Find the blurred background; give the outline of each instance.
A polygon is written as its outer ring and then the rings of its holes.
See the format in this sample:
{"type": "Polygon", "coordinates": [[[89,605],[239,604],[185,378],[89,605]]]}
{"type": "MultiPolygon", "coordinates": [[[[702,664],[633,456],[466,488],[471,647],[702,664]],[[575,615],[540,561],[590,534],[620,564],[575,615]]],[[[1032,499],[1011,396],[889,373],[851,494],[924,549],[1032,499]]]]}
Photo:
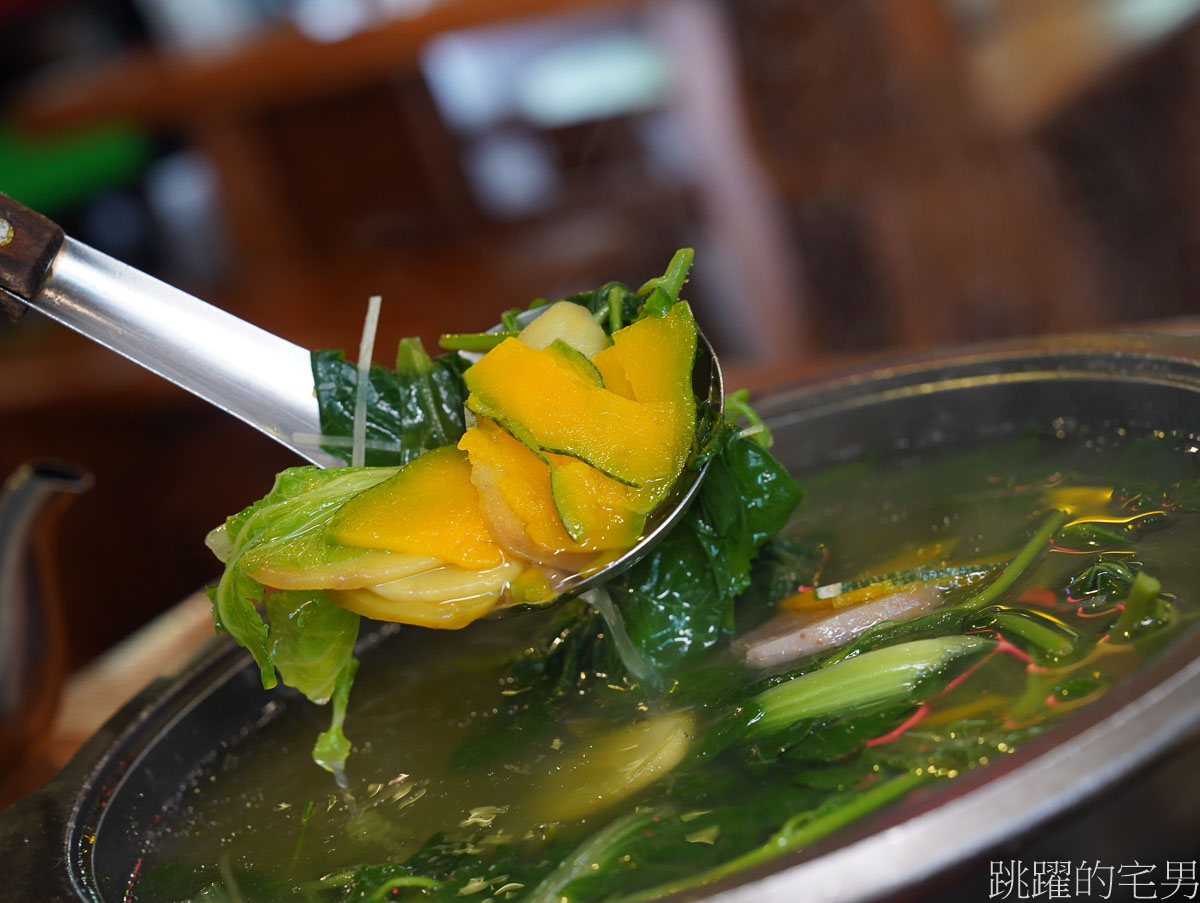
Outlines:
{"type": "MultiPolygon", "coordinates": [[[[1164,321],[1192,312],[1200,281],[1200,0],[89,0],[0,0],[0,190],[55,219],[77,238],[308,347],[356,347],[368,294],[384,296],[378,361],[400,337],[487,328],[502,309],[619,279],[636,285],[661,271],[675,247],[695,246],[698,262],[686,294],[731,370],[730,382],[761,386],[894,349],[1164,321]]],[[[268,488],[275,471],[296,462],[272,442],[47,320],[0,321],[0,478],[31,457],[60,456],[88,468],[96,481],[41,543],[65,613],[65,670],[73,671],[215,575],[204,532],[268,488]]]]}

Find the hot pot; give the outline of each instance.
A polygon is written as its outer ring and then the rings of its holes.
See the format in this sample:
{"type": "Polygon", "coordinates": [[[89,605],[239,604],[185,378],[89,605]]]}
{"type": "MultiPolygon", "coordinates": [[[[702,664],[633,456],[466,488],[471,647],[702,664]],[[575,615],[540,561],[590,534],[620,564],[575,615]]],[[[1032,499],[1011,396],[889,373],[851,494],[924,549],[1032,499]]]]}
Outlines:
{"type": "MultiPolygon", "coordinates": [[[[1185,337],[1123,334],[1025,342],[912,358],[782,390],[759,405],[776,437],[776,455],[797,473],[862,455],[978,442],[1033,427],[1042,430],[1158,429],[1200,435],[1200,346],[1185,337]]],[[[689,895],[732,903],[769,900],[854,901],[907,895],[1066,814],[1114,783],[1142,781],[1148,764],[1179,746],[1200,723],[1200,633],[1194,632],[1103,697],[1008,757],[953,781],[923,788],[892,808],[808,849],[689,895]]],[[[153,682],[104,726],[52,782],[0,815],[0,856],[10,899],[125,901],[157,825],[227,748],[254,743],[257,732],[303,699],[287,692],[264,692],[248,654],[226,642],[214,641],[178,676],[153,682]]],[[[360,640],[361,656],[391,654],[422,638],[420,629],[380,625],[360,640]]],[[[1153,824],[1154,814],[1142,811],[1141,834],[1153,824]]]]}

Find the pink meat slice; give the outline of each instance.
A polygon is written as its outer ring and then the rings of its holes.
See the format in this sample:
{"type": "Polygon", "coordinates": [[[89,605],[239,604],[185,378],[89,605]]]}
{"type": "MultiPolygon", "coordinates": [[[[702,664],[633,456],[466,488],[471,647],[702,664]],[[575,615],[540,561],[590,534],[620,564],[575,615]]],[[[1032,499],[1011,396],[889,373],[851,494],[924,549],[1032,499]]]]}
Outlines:
{"type": "Polygon", "coordinates": [[[904,589],[870,601],[854,605],[841,610],[823,611],[786,611],[734,641],[734,649],[750,666],[764,668],[786,663],[814,653],[831,650],[849,642],[874,625],[886,620],[897,621],[908,620],[936,609],[942,600],[942,593],[935,584],[927,583],[904,589]]]}

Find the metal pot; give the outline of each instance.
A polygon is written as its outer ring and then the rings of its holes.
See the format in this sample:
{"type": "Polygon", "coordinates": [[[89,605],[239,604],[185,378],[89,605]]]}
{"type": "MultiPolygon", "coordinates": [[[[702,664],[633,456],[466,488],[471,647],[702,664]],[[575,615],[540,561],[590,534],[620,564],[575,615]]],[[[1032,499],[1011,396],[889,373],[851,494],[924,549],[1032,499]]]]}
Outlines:
{"type": "MultiPolygon", "coordinates": [[[[1028,342],[914,358],[781,392],[760,406],[776,436],[776,454],[797,473],[864,454],[937,447],[1005,436],[1030,427],[1049,430],[1128,428],[1173,430],[1200,435],[1200,353],[1193,340],[1158,336],[1115,335],[1028,342]]],[[[1068,811],[1118,780],[1128,780],[1200,725],[1200,633],[1192,633],[1135,675],[1011,756],[963,777],[923,788],[892,808],[796,855],[785,856],[706,890],[712,899],[730,903],[771,900],[854,901],[894,896],[948,873],[1068,811]]],[[[179,678],[153,683],[112,719],[50,784],[0,816],[0,860],[6,863],[9,887],[21,899],[123,900],[141,861],[151,826],[191,788],[225,745],[252,743],[259,728],[299,701],[293,694],[265,693],[246,653],[217,641],[179,678]]],[[[364,638],[361,654],[395,653],[406,642],[420,642],[421,630],[380,628],[364,638]]]]}

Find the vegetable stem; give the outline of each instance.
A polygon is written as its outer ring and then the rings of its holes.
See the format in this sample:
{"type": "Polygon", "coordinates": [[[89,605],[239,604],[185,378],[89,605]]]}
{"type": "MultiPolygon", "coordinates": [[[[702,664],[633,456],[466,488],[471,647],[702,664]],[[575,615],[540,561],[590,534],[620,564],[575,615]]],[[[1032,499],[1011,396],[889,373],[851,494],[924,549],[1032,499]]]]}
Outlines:
{"type": "Polygon", "coordinates": [[[520,331],[516,316],[521,312],[519,308],[510,308],[501,313],[501,323],[506,332],[516,333],[520,331]]]}
{"type": "Polygon", "coordinates": [[[742,417],[750,423],[750,428],[743,434],[752,436],[763,448],[770,448],[773,443],[773,435],[761,417],[751,406],[749,402],[749,391],[744,388],[738,390],[727,396],[725,404],[726,412],[726,418],[732,422],[738,417],[742,417]]]}
{"type": "Polygon", "coordinates": [[[300,827],[297,835],[297,839],[294,847],[291,862],[293,868],[299,862],[307,832],[314,809],[314,803],[311,799],[306,802],[301,818],[300,827]]]}
{"type": "Polygon", "coordinates": [[[1061,657],[1069,655],[1075,650],[1078,636],[1066,626],[1043,616],[1019,611],[999,611],[990,618],[990,626],[1002,633],[1014,634],[1050,656],[1061,657]]]}
{"type": "Polygon", "coordinates": [[[608,293],[607,300],[609,323],[609,333],[614,333],[621,329],[623,325],[623,315],[622,291],[619,286],[613,286],[608,293]]]}
{"type": "Polygon", "coordinates": [[[1161,591],[1161,584],[1159,580],[1151,576],[1144,571],[1139,571],[1136,576],[1124,602],[1124,608],[1114,624],[1110,635],[1117,641],[1126,641],[1134,638],[1155,617],[1154,606],[1161,591]]]}
{"type": "Polygon", "coordinates": [[[339,673],[333,693],[331,705],[331,727],[319,735],[313,750],[313,759],[319,766],[334,774],[340,787],[346,788],[346,778],[343,770],[350,751],[350,742],[343,732],[343,726],[351,688],[358,666],[358,659],[351,658],[339,673]]]}
{"type": "Polygon", "coordinates": [[[653,812],[641,814],[635,812],[618,818],[589,838],[544,879],[523,899],[521,903],[559,903],[572,900],[565,892],[572,883],[609,865],[625,850],[626,844],[654,822],[659,815],[653,812]]]}
{"type": "Polygon", "coordinates": [[[637,292],[638,297],[645,297],[650,295],[657,289],[662,291],[672,303],[678,299],[694,258],[694,250],[690,248],[682,248],[675,252],[663,276],[652,278],[642,285],[637,292]]]}
{"type": "Polygon", "coordinates": [[[768,861],[784,853],[798,850],[826,837],[842,827],[883,807],[933,778],[931,771],[910,771],[883,782],[869,789],[852,795],[844,804],[814,817],[812,812],[799,813],[791,818],[763,844],[741,855],[703,872],[619,898],[613,903],[639,903],[713,882],[768,861]]]}
{"type": "Polygon", "coordinates": [[[748,728],[747,737],[754,738],[779,731],[802,719],[858,709],[868,706],[918,703],[929,678],[935,676],[959,658],[983,654],[995,647],[994,640],[975,636],[950,636],[917,640],[864,653],[769,688],[753,698],[764,714],[748,728]]]}
{"type": "Polygon", "coordinates": [[[1065,522],[1069,515],[1062,510],[1053,510],[1026,544],[996,578],[979,592],[953,607],[968,610],[976,610],[994,602],[1014,585],[1039,557],[1052,537],[1065,522]]]}

